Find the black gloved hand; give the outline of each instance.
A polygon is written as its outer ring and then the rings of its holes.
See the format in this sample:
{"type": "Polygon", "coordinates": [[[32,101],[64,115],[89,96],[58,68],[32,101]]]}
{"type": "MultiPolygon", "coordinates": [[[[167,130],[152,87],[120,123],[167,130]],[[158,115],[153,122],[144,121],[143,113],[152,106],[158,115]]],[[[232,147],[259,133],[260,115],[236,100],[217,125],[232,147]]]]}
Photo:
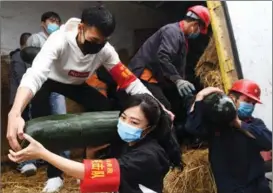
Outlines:
{"type": "Polygon", "coordinates": [[[188,81],[180,79],[178,81],[177,79],[176,85],[179,93],[181,97],[186,97],[184,96],[192,95],[192,94],[195,90],[195,88],[193,84],[188,81]]]}

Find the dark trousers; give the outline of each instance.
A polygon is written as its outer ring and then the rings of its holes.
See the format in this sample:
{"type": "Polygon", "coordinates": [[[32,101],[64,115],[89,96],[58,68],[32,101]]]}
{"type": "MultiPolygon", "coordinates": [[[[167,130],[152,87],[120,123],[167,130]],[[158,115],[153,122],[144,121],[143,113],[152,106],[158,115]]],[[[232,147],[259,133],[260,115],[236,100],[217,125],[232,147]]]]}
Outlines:
{"type": "MultiPolygon", "coordinates": [[[[33,118],[44,116],[47,116],[51,114],[49,99],[51,92],[55,92],[61,94],[70,99],[82,105],[85,109],[85,110],[90,112],[95,111],[107,111],[112,110],[112,104],[110,100],[109,100],[103,95],[95,89],[86,84],[76,85],[65,84],[61,83],[48,79],[43,85],[41,89],[37,92],[35,96],[31,102],[32,104],[32,111],[34,116],[33,118]]],[[[47,171],[48,178],[61,177],[62,171],[49,164],[47,171]]],[[[60,152],[54,152],[58,154],[60,152]]]]}

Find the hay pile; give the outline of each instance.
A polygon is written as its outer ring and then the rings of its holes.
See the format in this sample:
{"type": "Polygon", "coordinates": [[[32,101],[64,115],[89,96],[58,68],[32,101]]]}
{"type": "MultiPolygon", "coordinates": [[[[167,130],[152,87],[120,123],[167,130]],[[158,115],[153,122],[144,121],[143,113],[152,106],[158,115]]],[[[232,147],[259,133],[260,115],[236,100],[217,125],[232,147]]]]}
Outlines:
{"type": "Polygon", "coordinates": [[[208,150],[206,149],[204,150],[198,149],[194,150],[187,150],[183,155],[183,161],[185,164],[184,170],[182,172],[177,170],[170,170],[166,176],[164,180],[164,193],[217,193],[216,188],[212,173],[211,173],[208,160],[208,150]]]}
{"type": "MultiPolygon", "coordinates": [[[[1,192],[4,193],[36,193],[41,192],[44,186],[44,184],[47,178],[46,172],[46,168],[45,167],[39,168],[37,174],[34,176],[29,177],[25,177],[15,170],[11,168],[7,167],[6,172],[1,172],[1,192]]],[[[79,186],[75,178],[70,177],[66,175],[64,175],[64,188],[59,192],[62,193],[79,193],[79,186]]],[[[2,170],[3,171],[3,167],[2,170]]]]}
{"type": "Polygon", "coordinates": [[[208,45],[203,54],[200,58],[195,68],[195,75],[200,78],[200,80],[203,86],[206,87],[210,86],[217,87],[221,89],[224,89],[223,85],[219,66],[219,62],[214,40],[215,39],[211,38],[208,45]]]}

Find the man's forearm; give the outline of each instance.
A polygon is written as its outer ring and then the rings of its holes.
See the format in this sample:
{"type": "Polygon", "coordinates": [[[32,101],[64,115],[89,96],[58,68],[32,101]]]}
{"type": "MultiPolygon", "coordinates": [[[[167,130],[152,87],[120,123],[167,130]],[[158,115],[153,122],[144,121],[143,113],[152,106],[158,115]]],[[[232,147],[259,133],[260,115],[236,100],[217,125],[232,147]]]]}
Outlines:
{"type": "Polygon", "coordinates": [[[127,88],[124,90],[128,93],[132,95],[137,94],[142,94],[146,93],[152,95],[152,94],[142,82],[138,79],[135,80],[129,84],[127,88]]]}
{"type": "Polygon", "coordinates": [[[17,90],[17,91],[14,102],[12,107],[11,112],[14,113],[21,115],[27,105],[30,101],[32,99],[33,95],[30,89],[26,87],[19,87],[17,90]]]}

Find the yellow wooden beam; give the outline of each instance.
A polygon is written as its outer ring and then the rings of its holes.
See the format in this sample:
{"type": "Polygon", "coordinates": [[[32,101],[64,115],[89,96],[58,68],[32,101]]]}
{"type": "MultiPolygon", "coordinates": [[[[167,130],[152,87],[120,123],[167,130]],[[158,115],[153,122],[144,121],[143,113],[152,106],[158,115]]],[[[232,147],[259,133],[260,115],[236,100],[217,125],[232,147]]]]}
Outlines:
{"type": "Polygon", "coordinates": [[[221,75],[225,92],[228,92],[233,82],[238,79],[237,73],[235,67],[233,53],[231,47],[230,38],[227,27],[226,20],[221,1],[207,1],[207,6],[209,10],[211,17],[211,23],[213,34],[213,38],[215,39],[215,43],[218,56],[221,75]]]}

